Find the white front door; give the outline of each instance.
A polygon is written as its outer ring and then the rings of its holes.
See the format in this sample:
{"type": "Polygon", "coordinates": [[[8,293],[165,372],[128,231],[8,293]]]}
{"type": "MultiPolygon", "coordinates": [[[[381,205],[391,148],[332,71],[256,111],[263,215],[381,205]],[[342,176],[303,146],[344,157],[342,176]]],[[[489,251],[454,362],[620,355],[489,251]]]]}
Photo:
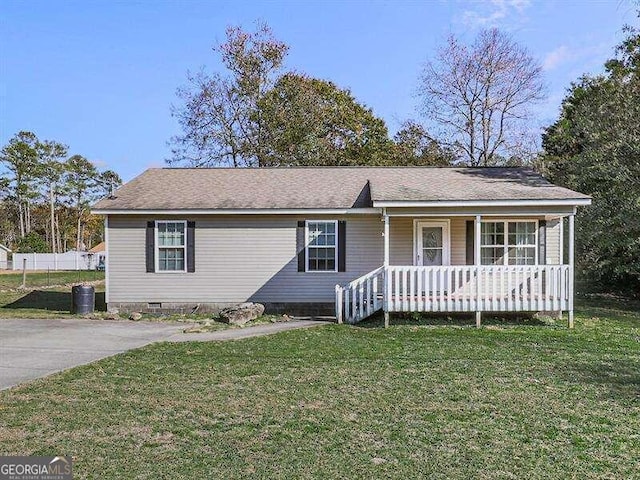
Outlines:
{"type": "Polygon", "coordinates": [[[421,266],[438,266],[450,264],[449,237],[449,221],[429,221],[415,220],[414,243],[414,265],[421,266]]]}

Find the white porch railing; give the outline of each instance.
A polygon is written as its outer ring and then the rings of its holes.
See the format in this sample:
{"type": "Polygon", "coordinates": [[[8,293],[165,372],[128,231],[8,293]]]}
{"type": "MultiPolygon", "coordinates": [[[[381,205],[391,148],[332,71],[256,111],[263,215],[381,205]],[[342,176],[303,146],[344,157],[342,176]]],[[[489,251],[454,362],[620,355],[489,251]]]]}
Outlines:
{"type": "Polygon", "coordinates": [[[413,267],[391,266],[387,269],[388,276],[385,289],[388,311],[396,312],[405,311],[430,312],[471,312],[478,311],[493,312],[516,311],[556,311],[569,309],[570,277],[569,265],[541,265],[539,266],[467,266],[413,267]]]}
{"type": "Polygon", "coordinates": [[[556,311],[571,310],[573,290],[571,266],[566,265],[506,266],[472,266],[440,266],[436,267],[398,266],[381,267],[355,280],[344,287],[336,286],[336,313],[339,322],[356,323],[382,308],[389,312],[487,312],[556,311]]]}
{"type": "Polygon", "coordinates": [[[336,315],[338,323],[345,321],[348,323],[355,323],[371,315],[383,307],[384,271],[384,266],[366,274],[351,282],[344,287],[337,284],[335,288],[336,300],[336,315]]]}

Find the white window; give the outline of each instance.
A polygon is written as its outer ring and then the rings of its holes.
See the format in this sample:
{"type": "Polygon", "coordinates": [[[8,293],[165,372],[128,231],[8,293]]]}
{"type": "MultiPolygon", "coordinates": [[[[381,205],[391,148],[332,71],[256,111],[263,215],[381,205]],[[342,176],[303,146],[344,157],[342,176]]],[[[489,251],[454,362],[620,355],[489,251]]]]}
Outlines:
{"type": "Polygon", "coordinates": [[[333,272],[337,271],[337,228],[338,222],[333,219],[328,221],[306,221],[305,237],[306,253],[306,271],[319,272],[333,272]]]}
{"type": "Polygon", "coordinates": [[[186,221],[156,221],[156,271],[161,272],[186,272],[186,221]]]}
{"type": "Polygon", "coordinates": [[[508,265],[533,265],[537,264],[537,222],[531,221],[526,222],[508,222],[507,249],[508,247],[508,265]]]}
{"type": "Polygon", "coordinates": [[[537,265],[537,220],[529,221],[487,221],[481,223],[481,265],[537,265]]]}
{"type": "Polygon", "coordinates": [[[504,264],[505,248],[504,232],[505,222],[481,222],[481,265],[497,265],[504,264]]]}

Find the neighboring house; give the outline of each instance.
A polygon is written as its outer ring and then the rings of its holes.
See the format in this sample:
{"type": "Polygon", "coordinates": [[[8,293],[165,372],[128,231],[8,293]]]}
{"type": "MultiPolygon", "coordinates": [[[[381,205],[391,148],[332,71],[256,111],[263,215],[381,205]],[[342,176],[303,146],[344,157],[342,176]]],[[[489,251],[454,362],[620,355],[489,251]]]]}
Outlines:
{"type": "Polygon", "coordinates": [[[475,312],[479,324],[481,311],[568,311],[570,326],[573,319],[573,242],[576,207],[591,204],[591,197],[551,184],[532,170],[520,168],[317,167],[309,168],[217,169],[150,169],[95,205],[92,212],[104,215],[109,256],[106,267],[107,305],[127,310],[190,308],[198,305],[202,312],[245,301],[263,302],[268,311],[336,312],[339,321],[356,322],[381,309],[387,313],[408,311],[475,312]],[[568,255],[563,255],[563,218],[568,218],[568,255]]]}
{"type": "Polygon", "coordinates": [[[88,268],[94,270],[104,270],[106,261],[106,255],[107,255],[105,242],[100,242],[85,253],[87,260],[88,268]]]}
{"type": "Polygon", "coordinates": [[[1,243],[0,246],[0,270],[10,268],[8,267],[9,255],[11,254],[11,250],[3,245],[1,243]]]}

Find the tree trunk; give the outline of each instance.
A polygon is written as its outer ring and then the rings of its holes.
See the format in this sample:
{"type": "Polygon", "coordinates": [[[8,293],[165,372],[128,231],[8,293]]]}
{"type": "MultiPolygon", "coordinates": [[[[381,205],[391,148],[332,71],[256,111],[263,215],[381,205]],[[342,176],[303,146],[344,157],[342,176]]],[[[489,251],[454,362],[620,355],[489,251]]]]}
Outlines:
{"type": "Polygon", "coordinates": [[[80,252],[81,232],[80,230],[81,226],[81,213],[79,212],[77,220],[77,226],[76,251],[80,252]]]}
{"type": "Polygon", "coordinates": [[[54,186],[52,183],[50,186],[50,193],[49,197],[50,207],[50,238],[52,253],[57,253],[56,243],[55,226],[55,207],[54,190],[54,186]]]}
{"type": "Polygon", "coordinates": [[[55,224],[54,237],[56,244],[56,248],[58,253],[62,252],[62,242],[60,232],[59,219],[59,215],[55,213],[55,224]]]}
{"type": "Polygon", "coordinates": [[[19,197],[17,202],[18,204],[19,220],[20,232],[20,236],[22,239],[25,235],[25,223],[23,206],[22,202],[20,198],[19,197]]]}
{"type": "Polygon", "coordinates": [[[30,202],[26,200],[25,205],[25,214],[26,212],[25,221],[25,229],[27,235],[31,232],[31,209],[30,202]]]}

